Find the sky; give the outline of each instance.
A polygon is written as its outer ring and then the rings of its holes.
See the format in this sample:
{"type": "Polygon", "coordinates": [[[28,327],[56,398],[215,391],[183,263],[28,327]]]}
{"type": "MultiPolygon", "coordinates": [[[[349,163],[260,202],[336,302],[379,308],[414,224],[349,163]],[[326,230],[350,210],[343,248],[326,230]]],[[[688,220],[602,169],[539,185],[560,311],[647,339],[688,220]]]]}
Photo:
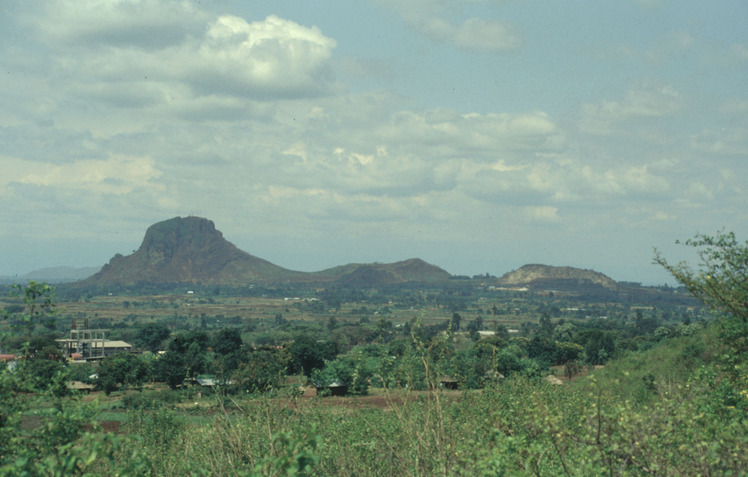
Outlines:
{"type": "Polygon", "coordinates": [[[745,1],[639,0],[557,2],[506,0],[392,0],[328,1],[6,0],[0,6],[0,275],[15,275],[50,266],[101,266],[117,253],[126,255],[138,248],[149,225],[175,217],[193,215],[211,219],[224,237],[246,252],[293,270],[316,271],[347,263],[391,262],[417,257],[453,273],[502,275],[530,262],[593,269],[618,280],[658,284],[673,282],[652,260],[655,246],[674,262],[695,257],[675,240],[733,230],[741,242],[748,239],[748,5],[745,1]]]}

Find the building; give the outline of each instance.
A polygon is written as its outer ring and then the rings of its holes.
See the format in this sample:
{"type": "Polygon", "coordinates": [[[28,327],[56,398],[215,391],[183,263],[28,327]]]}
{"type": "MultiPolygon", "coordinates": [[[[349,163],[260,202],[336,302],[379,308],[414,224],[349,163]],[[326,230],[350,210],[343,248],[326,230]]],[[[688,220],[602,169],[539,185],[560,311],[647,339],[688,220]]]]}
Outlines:
{"type": "Polygon", "coordinates": [[[99,360],[116,353],[132,351],[132,346],[127,342],[115,340],[107,340],[106,335],[109,330],[105,329],[90,329],[88,326],[88,319],[86,319],[82,328],[79,328],[74,318],[69,337],[56,340],[66,357],[72,361],[84,361],[99,360]]]}

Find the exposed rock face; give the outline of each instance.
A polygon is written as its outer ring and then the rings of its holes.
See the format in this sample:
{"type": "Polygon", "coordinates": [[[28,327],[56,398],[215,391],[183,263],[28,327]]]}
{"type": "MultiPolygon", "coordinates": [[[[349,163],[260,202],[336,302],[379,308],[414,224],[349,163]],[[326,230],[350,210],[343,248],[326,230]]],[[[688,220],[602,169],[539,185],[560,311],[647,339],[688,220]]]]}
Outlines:
{"type": "Polygon", "coordinates": [[[542,284],[548,285],[565,283],[567,285],[574,283],[581,285],[585,283],[599,285],[611,290],[616,290],[620,287],[614,280],[603,274],[592,270],[588,270],[565,266],[559,267],[535,264],[528,264],[515,271],[510,272],[498,279],[498,284],[505,286],[530,286],[542,284]]]}
{"type": "Polygon", "coordinates": [[[201,283],[205,284],[220,283],[245,283],[294,276],[300,273],[287,270],[242,251],[223,238],[222,232],[216,230],[213,221],[197,217],[178,217],[151,225],[146,232],[143,242],[138,250],[129,256],[115,255],[101,271],[85,281],[100,285],[129,285],[137,283],[201,283]]]}

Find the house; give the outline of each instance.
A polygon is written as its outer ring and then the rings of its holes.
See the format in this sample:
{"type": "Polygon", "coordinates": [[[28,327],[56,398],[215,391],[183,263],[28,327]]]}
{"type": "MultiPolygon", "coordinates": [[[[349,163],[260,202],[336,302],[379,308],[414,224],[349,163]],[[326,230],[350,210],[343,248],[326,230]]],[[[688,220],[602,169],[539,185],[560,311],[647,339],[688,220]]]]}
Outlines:
{"type": "Polygon", "coordinates": [[[107,329],[90,329],[88,326],[88,319],[86,319],[83,328],[78,328],[75,318],[68,338],[56,339],[58,345],[62,350],[65,356],[73,362],[82,362],[102,359],[108,356],[122,352],[127,352],[132,351],[132,346],[124,341],[110,340],[106,338],[107,329]]]}
{"type": "Polygon", "coordinates": [[[444,389],[455,390],[459,389],[460,382],[458,379],[448,376],[444,376],[440,381],[440,386],[444,389]]]}
{"type": "Polygon", "coordinates": [[[334,380],[326,387],[329,389],[332,396],[345,396],[348,390],[348,386],[340,381],[334,380]]]}
{"type": "Polygon", "coordinates": [[[317,396],[323,390],[328,390],[331,396],[345,396],[348,390],[348,386],[342,382],[338,380],[333,380],[328,384],[316,383],[312,383],[317,390],[317,396]]]}

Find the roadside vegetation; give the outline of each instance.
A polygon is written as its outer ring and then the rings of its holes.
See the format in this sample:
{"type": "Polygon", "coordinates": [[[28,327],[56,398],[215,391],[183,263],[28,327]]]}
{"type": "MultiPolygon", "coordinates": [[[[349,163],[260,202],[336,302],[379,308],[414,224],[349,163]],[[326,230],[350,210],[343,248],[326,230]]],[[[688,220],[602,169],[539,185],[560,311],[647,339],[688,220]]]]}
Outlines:
{"type": "Polygon", "coordinates": [[[34,282],[18,287],[5,302],[3,353],[22,356],[0,372],[0,475],[388,475],[748,475],[748,371],[748,245],[723,232],[715,237],[699,236],[685,244],[699,250],[701,261],[695,269],[654,256],[699,302],[671,290],[653,300],[604,300],[562,291],[544,292],[489,289],[477,276],[442,288],[342,289],[245,288],[245,292],[215,287],[168,294],[71,295],[34,282]],[[93,327],[111,329],[110,338],[132,342],[140,353],[113,355],[96,364],[68,364],[53,343],[74,319],[89,319],[93,327]],[[70,389],[71,380],[96,386],[89,395],[70,389]]]}

